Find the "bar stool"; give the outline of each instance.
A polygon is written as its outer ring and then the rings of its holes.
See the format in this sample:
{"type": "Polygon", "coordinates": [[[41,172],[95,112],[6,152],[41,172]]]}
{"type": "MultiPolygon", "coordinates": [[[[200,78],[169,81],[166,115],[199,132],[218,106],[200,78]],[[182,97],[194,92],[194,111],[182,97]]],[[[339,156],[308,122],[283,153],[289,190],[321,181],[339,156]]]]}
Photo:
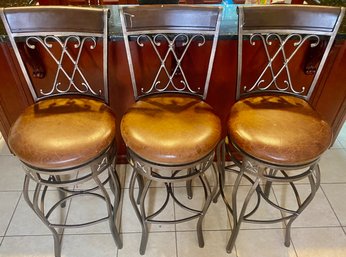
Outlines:
{"type": "Polygon", "coordinates": [[[227,252],[232,252],[242,222],[263,223],[286,222],[285,246],[290,246],[290,230],[293,222],[312,200],[320,184],[320,172],[318,164],[320,157],[330,145],[332,137],[331,128],[309,104],[310,99],[336,35],[344,14],[344,8],[276,5],[278,6],[238,6],[239,19],[238,64],[236,102],[231,109],[227,124],[227,137],[219,155],[221,194],[229,210],[233,216],[233,230],[226,248],[227,252]],[[326,46],[320,61],[315,74],[306,76],[301,69],[304,63],[297,65],[304,57],[303,53],[324,43],[326,46]],[[272,183],[284,183],[290,186],[296,198],[296,209],[275,202],[270,196],[272,183]],[[259,219],[253,216],[260,206],[261,200],[280,211],[281,215],[277,218],[259,219]],[[237,174],[229,204],[223,190],[225,180],[225,170],[237,174]],[[304,179],[308,181],[311,191],[307,197],[303,199],[295,183],[304,179]],[[241,181],[250,182],[251,186],[241,204],[237,203],[241,181]],[[225,158],[226,150],[234,164],[225,168],[225,158]],[[247,59],[243,57],[253,49],[254,57],[247,59]],[[255,198],[255,204],[248,209],[251,198],[255,198]]]}
{"type": "MultiPolygon", "coordinates": [[[[120,12],[124,37],[135,101],[123,117],[121,123],[121,133],[128,149],[128,159],[133,168],[130,184],[130,199],[142,227],[142,235],[140,249],[140,255],[145,253],[148,237],[148,223],[173,224],[198,218],[197,231],[199,246],[203,248],[204,244],[202,229],[202,222],[217,187],[211,187],[204,173],[213,162],[214,154],[214,148],[218,145],[221,135],[221,126],[220,121],[210,105],[205,102],[208,90],[217,43],[220,20],[221,7],[205,7],[169,5],[164,6],[135,6],[122,8],[120,12]],[[193,178],[199,178],[204,188],[205,200],[200,209],[192,208],[185,205],[174,195],[174,183],[184,181],[190,188],[190,183],[193,178]],[[144,203],[152,181],[164,183],[167,193],[166,199],[161,207],[156,211],[149,213],[144,203]],[[157,216],[166,208],[169,199],[173,200],[177,206],[186,210],[192,214],[181,219],[163,220],[157,216]],[[139,183],[138,206],[135,198],[134,189],[136,179],[139,183]]],[[[216,171],[213,171],[214,180],[217,185],[216,171]]]]}
{"type": "Polygon", "coordinates": [[[25,109],[12,126],[9,135],[8,141],[10,149],[21,161],[25,170],[25,177],[23,191],[24,198],[31,208],[53,234],[55,257],[61,256],[61,229],[85,226],[108,220],[111,233],[118,248],[123,246],[115,223],[116,215],[120,199],[120,186],[115,167],[115,117],[108,105],[107,64],[107,21],[108,10],[104,9],[63,7],[38,7],[2,8],[0,14],[18,62],[34,103],[25,109]],[[75,201],[83,197],[95,197],[105,202],[106,210],[104,216],[88,222],[76,224],[56,223],[51,220],[52,214],[62,210],[73,196],[75,201]],[[47,208],[45,197],[49,188],[57,188],[61,199],[47,208]],[[41,60],[34,61],[42,66],[39,73],[23,60],[23,54],[25,59],[35,56],[41,60]],[[108,182],[114,194],[114,201],[104,186],[108,182]],[[34,191],[31,198],[30,189],[31,181],[34,185],[34,191]],[[35,55],[26,53],[35,50],[35,55]]]}

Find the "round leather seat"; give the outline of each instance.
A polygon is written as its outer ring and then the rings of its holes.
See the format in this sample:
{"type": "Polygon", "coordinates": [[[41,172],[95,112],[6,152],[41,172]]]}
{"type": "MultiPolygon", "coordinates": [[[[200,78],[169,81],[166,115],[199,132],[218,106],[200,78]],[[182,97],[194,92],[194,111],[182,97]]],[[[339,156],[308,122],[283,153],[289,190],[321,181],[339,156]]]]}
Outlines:
{"type": "Polygon", "coordinates": [[[148,161],[160,164],[176,165],[190,163],[197,161],[201,159],[213,151],[220,139],[221,133],[221,126],[219,118],[214,112],[211,106],[200,100],[194,97],[174,94],[166,94],[164,95],[147,97],[136,102],[128,111],[124,116],[121,123],[121,134],[127,146],[139,156],[148,161]]]}
{"type": "Polygon", "coordinates": [[[293,96],[274,95],[272,96],[262,96],[250,97],[240,100],[232,107],[227,126],[230,140],[242,151],[256,159],[272,164],[290,166],[305,164],[315,160],[329,147],[332,137],[332,133],[330,127],[308,103],[304,100],[293,96]]]}
{"type": "Polygon", "coordinates": [[[107,149],[113,142],[115,135],[115,119],[109,107],[101,102],[84,98],[57,98],[55,99],[43,100],[35,104],[28,107],[15,122],[10,131],[8,142],[11,149],[23,162],[40,169],[64,169],[78,166],[86,163],[97,157],[107,149]]]}

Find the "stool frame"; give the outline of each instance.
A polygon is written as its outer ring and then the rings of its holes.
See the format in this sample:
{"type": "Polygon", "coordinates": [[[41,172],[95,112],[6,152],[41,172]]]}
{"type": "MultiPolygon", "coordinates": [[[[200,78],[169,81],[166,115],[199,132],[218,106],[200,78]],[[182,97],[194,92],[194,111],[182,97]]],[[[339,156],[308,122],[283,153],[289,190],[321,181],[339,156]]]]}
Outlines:
{"type": "MultiPolygon", "coordinates": [[[[238,6],[239,19],[238,26],[238,59],[237,82],[236,100],[258,94],[273,93],[292,95],[307,101],[310,99],[333,43],[345,12],[344,8],[317,7],[299,6],[289,5],[291,6],[238,6]],[[317,47],[322,40],[326,40],[327,44],[313,80],[309,86],[302,86],[298,90],[292,83],[289,66],[290,61],[306,41],[310,41],[310,47],[317,47]],[[249,86],[242,85],[242,64],[243,42],[247,38],[252,46],[256,45],[257,41],[262,42],[268,60],[267,64],[255,83],[249,86]],[[291,55],[287,56],[285,50],[285,45],[292,39],[296,39],[295,49],[291,55]],[[272,66],[275,58],[281,54],[284,61],[281,68],[276,73],[272,66]],[[272,39],[279,41],[277,50],[271,55],[268,50],[272,39]],[[285,71],[287,79],[281,86],[278,77],[285,71]],[[268,84],[263,77],[267,69],[272,76],[268,84]],[[312,18],[318,13],[322,14],[318,20],[312,18]],[[298,19],[304,13],[304,22],[298,19]]],[[[285,246],[289,247],[291,239],[291,227],[296,218],[300,215],[313,199],[320,185],[320,170],[318,164],[320,157],[316,155],[316,159],[304,164],[280,165],[259,160],[248,154],[238,147],[229,136],[221,143],[217,153],[220,189],[220,193],[228,209],[233,217],[233,230],[226,247],[226,251],[230,253],[234,247],[242,222],[259,223],[273,223],[286,221],[285,246]],[[273,182],[285,182],[292,188],[297,204],[297,209],[283,208],[269,199],[271,187],[273,182]],[[276,219],[268,220],[250,219],[259,207],[261,198],[274,208],[280,211],[282,216],[276,219]],[[231,203],[229,203],[224,192],[225,178],[225,171],[232,172],[237,175],[233,189],[231,203]],[[242,205],[238,207],[237,198],[240,183],[244,179],[250,182],[251,186],[242,205]],[[310,187],[310,193],[303,201],[294,182],[308,179],[310,187]],[[251,197],[257,195],[257,199],[254,209],[247,210],[251,197]],[[226,165],[226,155],[230,158],[232,165],[226,165]],[[291,170],[299,170],[298,173],[290,174],[291,170]],[[235,156],[235,152],[241,155],[240,159],[235,156]],[[263,189],[260,183],[264,183],[263,189]]],[[[213,199],[216,203],[218,195],[213,199]]]]}
{"type": "MultiPolygon", "coordinates": [[[[52,97],[71,96],[79,96],[95,98],[108,104],[108,70],[107,66],[108,52],[108,9],[71,7],[63,7],[36,7],[0,8],[0,15],[27,85],[35,103],[52,97]],[[56,66],[54,79],[49,90],[35,88],[32,78],[23,59],[23,49],[19,48],[17,42],[22,42],[27,49],[36,50],[39,45],[51,59],[56,66]],[[92,52],[99,44],[102,48],[102,89],[96,90],[90,85],[79,65],[79,61],[82,53],[87,47],[92,52]],[[73,66],[72,74],[64,69],[64,59],[68,59],[73,66]],[[54,52],[53,47],[60,47],[60,57],[54,52]],[[71,44],[77,53],[75,59],[71,52],[71,44]],[[75,83],[76,74],[81,78],[80,84],[75,83]],[[86,29],[83,19],[90,21],[86,29]],[[72,17],[75,22],[71,24],[72,17]],[[81,18],[76,20],[76,16],[81,18]]],[[[52,233],[54,240],[54,253],[56,257],[61,257],[61,244],[64,228],[76,228],[91,225],[108,220],[111,233],[117,247],[122,249],[122,242],[116,224],[116,218],[121,196],[120,182],[116,170],[116,150],[114,139],[106,149],[92,160],[77,166],[58,169],[44,169],[30,165],[21,160],[25,173],[23,189],[23,196],[29,206],[52,233]],[[54,211],[58,211],[58,207],[65,208],[68,200],[72,197],[92,196],[105,201],[107,212],[104,217],[88,222],[77,224],[67,224],[64,219],[61,224],[52,223],[49,219],[54,211]],[[44,203],[48,187],[57,188],[60,198],[50,209],[45,209],[44,203]],[[89,181],[95,181],[95,186],[83,189],[76,188],[89,181]],[[105,187],[108,182],[114,195],[113,202],[105,187]],[[87,166],[91,167],[87,174],[79,175],[80,169],[87,166]],[[29,191],[31,181],[36,185],[31,198],[29,191]],[[106,177],[101,180],[100,176],[106,173],[106,177]]]]}
{"type": "MultiPolygon", "coordinates": [[[[185,5],[181,6],[175,5],[159,6],[124,7],[120,10],[120,14],[134,95],[135,101],[143,98],[161,94],[172,93],[192,95],[200,99],[205,100],[207,96],[211,73],[216,50],[221,17],[221,8],[208,8],[185,5]],[[182,67],[181,63],[192,42],[197,41],[199,47],[203,46],[210,37],[212,43],[208,67],[203,89],[199,88],[195,89],[191,87],[182,67]],[[138,47],[144,47],[144,42],[149,42],[159,60],[159,67],[154,79],[148,89],[138,88],[135,73],[135,69],[132,59],[130,41],[135,41],[138,47]],[[201,19],[195,24],[190,18],[201,11],[216,21],[213,25],[208,24],[208,20],[201,19]],[[175,64],[170,72],[166,65],[167,57],[172,53],[175,64]],[[174,81],[174,76],[180,72],[183,79],[177,85],[174,81]],[[159,49],[162,43],[168,43],[167,51],[162,54],[159,49]],[[179,56],[176,51],[178,41],[182,41],[182,52],[179,56]],[[167,80],[166,84],[162,83],[159,76],[162,71],[166,76],[167,80]],[[146,15],[147,10],[155,11],[155,15],[146,15]],[[151,20],[145,18],[151,16],[151,20]]],[[[201,159],[190,163],[183,163],[174,165],[163,163],[156,163],[146,160],[127,148],[128,160],[133,169],[130,182],[130,200],[142,227],[142,235],[139,254],[145,254],[148,238],[148,223],[171,224],[179,223],[198,218],[197,227],[198,245],[203,248],[204,242],[202,228],[202,223],[207,210],[217,190],[217,174],[215,169],[212,170],[212,177],[215,182],[212,188],[204,173],[212,164],[215,153],[211,152],[201,159]],[[192,179],[199,177],[204,190],[204,203],[200,210],[191,208],[181,203],[174,195],[173,185],[177,182],[186,182],[188,198],[192,199],[192,179]],[[164,183],[167,193],[164,203],[157,211],[151,214],[147,214],[144,203],[152,180],[164,183]],[[170,198],[182,208],[192,213],[186,218],[171,220],[161,220],[155,219],[165,208],[170,198]],[[139,186],[139,193],[136,201],[134,190],[136,180],[139,186]]]]}

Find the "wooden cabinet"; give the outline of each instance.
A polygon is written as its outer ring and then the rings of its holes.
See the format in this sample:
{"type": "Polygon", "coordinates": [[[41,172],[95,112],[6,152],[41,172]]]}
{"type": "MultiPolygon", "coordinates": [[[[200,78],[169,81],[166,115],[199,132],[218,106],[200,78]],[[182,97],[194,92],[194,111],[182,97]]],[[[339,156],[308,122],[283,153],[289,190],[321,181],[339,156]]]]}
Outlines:
{"type": "Polygon", "coordinates": [[[334,135],[336,138],[346,119],[346,40],[336,40],[336,41],[329,55],[323,74],[322,74],[318,85],[311,100],[313,106],[329,123],[332,127],[334,135]]]}

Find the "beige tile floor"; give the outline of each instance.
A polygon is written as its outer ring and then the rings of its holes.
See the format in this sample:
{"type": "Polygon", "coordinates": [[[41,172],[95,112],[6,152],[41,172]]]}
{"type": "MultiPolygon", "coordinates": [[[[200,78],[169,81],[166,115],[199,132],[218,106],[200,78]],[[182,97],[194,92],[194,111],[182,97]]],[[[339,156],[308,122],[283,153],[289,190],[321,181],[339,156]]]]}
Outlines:
{"type": "MultiPolygon", "coordinates": [[[[196,222],[192,221],[183,224],[163,226],[159,225],[151,225],[146,257],[189,257],[193,256],[206,257],[220,257],[224,256],[237,257],[346,257],[346,124],[335,144],[322,158],[320,165],[322,173],[322,180],[321,187],[312,203],[293,225],[291,246],[287,248],[283,244],[284,225],[280,223],[269,225],[244,224],[237,240],[235,250],[230,254],[226,254],[225,247],[231,232],[231,217],[227,212],[221,200],[216,204],[212,203],[205,219],[204,226],[205,248],[198,248],[195,230],[196,222]]],[[[1,138],[0,141],[0,257],[44,257],[53,256],[53,241],[48,229],[43,226],[24,201],[21,191],[23,179],[23,172],[18,161],[10,153],[1,138]]],[[[123,199],[119,217],[119,223],[124,245],[123,249],[117,250],[105,222],[88,228],[64,230],[62,257],[81,257],[85,256],[96,257],[132,257],[139,256],[138,250],[140,239],[140,227],[129,201],[128,193],[128,176],[131,169],[125,165],[118,165],[118,169],[123,187],[123,199]]],[[[104,210],[103,204],[94,199],[85,198],[77,204],[74,199],[68,204],[67,223],[87,219],[89,215],[97,215],[104,210]]],[[[287,193],[285,185],[274,185],[273,190],[273,195],[277,201],[289,204],[293,201],[287,193]]],[[[150,190],[148,206],[153,209],[164,199],[163,188],[155,187],[150,190]]],[[[167,211],[162,214],[162,218],[178,217],[184,213],[174,204],[170,202],[167,211]]],[[[186,202],[184,185],[180,185],[174,189],[179,198],[186,202]]],[[[278,213],[265,206],[259,211],[259,215],[275,215],[278,213]]],[[[194,189],[194,201],[201,199],[200,194],[202,190],[196,182],[194,189]]],[[[47,199],[51,200],[57,197],[56,190],[48,191],[47,199]]],[[[298,188],[303,192],[307,191],[309,185],[301,183],[298,188]]],[[[232,184],[229,180],[226,187],[226,193],[231,190],[232,184]]],[[[248,187],[245,182],[241,190],[245,191],[248,187]]]]}

